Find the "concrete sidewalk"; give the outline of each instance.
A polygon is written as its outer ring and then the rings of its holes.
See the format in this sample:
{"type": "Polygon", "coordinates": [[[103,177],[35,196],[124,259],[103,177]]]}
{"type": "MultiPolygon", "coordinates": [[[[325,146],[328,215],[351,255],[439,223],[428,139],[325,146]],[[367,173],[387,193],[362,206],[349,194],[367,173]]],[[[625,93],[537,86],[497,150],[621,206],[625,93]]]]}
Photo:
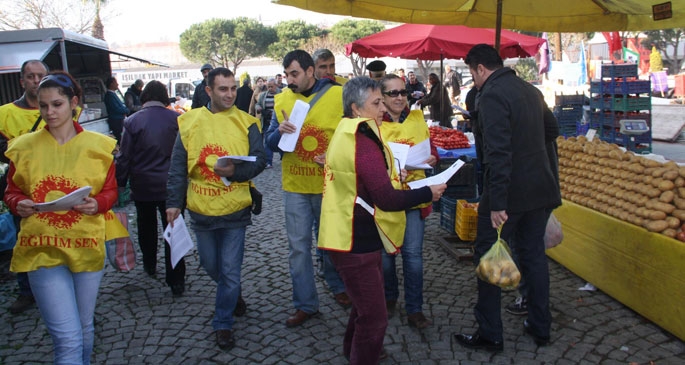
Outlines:
{"type": "MultiPolygon", "coordinates": [[[[243,294],[249,307],[246,316],[237,318],[235,326],[236,347],[226,353],[216,346],[211,327],[216,286],[199,266],[196,249],[187,256],[187,288],[184,297],[174,299],[164,281],[163,261],[160,255],[156,278],[151,278],[143,271],[140,254],[137,267],[130,273],[116,273],[108,266],[102,283],[95,317],[96,323],[94,364],[346,364],[342,351],[342,339],[349,312],[337,305],[321,279],[317,279],[321,314],[297,328],[285,328],[284,321],[293,310],[291,284],[287,260],[288,246],[285,235],[280,180],[280,164],[277,160],[273,169],[265,170],[255,181],[264,196],[264,209],[248,230],[243,271],[243,294]]],[[[504,352],[494,355],[488,352],[464,349],[452,338],[455,333],[476,331],[473,308],[476,298],[476,282],[473,264],[453,259],[438,243],[438,239],[449,234],[439,226],[439,215],[434,213],[427,220],[425,247],[424,313],[435,323],[424,331],[408,327],[402,295],[396,313],[390,320],[384,344],[390,358],[382,364],[596,364],[600,363],[615,364],[638,363],[685,364],[685,344],[681,341],[601,292],[578,291],[586,282],[551,260],[552,344],[539,348],[523,331],[523,318],[502,312],[505,330],[504,352]]],[[[16,283],[12,276],[2,275],[0,287],[0,345],[0,364],[46,364],[52,361],[52,342],[35,307],[19,315],[12,315],[6,310],[16,297],[16,283]]],[[[135,234],[134,206],[130,204],[126,208],[135,234]]],[[[503,306],[514,300],[515,292],[503,294],[503,306]]],[[[6,255],[1,267],[6,271],[7,261],[6,255]]]]}

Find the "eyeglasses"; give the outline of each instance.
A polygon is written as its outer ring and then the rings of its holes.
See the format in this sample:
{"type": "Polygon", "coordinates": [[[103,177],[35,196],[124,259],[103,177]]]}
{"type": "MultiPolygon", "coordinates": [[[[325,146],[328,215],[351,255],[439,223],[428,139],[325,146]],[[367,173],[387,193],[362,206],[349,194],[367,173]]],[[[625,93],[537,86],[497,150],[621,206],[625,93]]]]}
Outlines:
{"type": "Polygon", "coordinates": [[[383,92],[383,94],[392,97],[396,97],[400,95],[404,97],[405,95],[406,97],[408,93],[406,89],[402,89],[404,90],[394,90],[383,92]]]}
{"type": "Polygon", "coordinates": [[[67,76],[59,74],[51,74],[44,77],[39,84],[39,87],[43,86],[43,84],[47,82],[52,81],[59,85],[60,86],[65,88],[69,88],[73,89],[74,86],[72,82],[67,76]]]}

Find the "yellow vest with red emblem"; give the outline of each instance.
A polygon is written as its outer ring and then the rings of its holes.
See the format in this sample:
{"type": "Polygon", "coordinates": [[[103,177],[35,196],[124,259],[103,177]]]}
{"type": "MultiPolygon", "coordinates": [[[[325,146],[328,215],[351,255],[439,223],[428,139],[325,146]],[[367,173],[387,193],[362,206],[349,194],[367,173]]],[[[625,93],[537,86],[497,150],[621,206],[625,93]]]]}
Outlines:
{"type": "MultiPolygon", "coordinates": [[[[115,140],[98,133],[87,131],[81,132],[61,146],[48,131],[44,129],[35,133],[25,134],[10,141],[6,155],[13,163],[16,170],[12,181],[36,203],[51,201],[83,186],[92,186],[91,196],[97,195],[102,189],[113,160],[112,152],[116,144],[115,140]]],[[[10,270],[16,272],[32,271],[42,267],[48,268],[65,265],[73,272],[96,271],[102,270],[105,256],[105,214],[86,215],[74,210],[69,211],[36,213],[21,220],[21,227],[13,253],[10,270]]]]}
{"type": "MultiPolygon", "coordinates": [[[[318,248],[344,252],[348,252],[352,249],[353,239],[353,223],[354,209],[357,197],[357,179],[355,162],[356,150],[356,133],[361,123],[367,123],[378,136],[378,128],[374,120],[361,118],[349,119],[345,118],[340,123],[331,141],[329,151],[326,157],[324,188],[321,211],[318,248]]],[[[404,211],[392,212],[381,211],[370,202],[365,202],[374,208],[374,220],[385,250],[389,253],[396,253],[403,243],[404,233],[406,225],[406,216],[404,211]]],[[[394,158],[390,149],[384,144],[386,162],[389,167],[387,172],[395,189],[401,189],[400,178],[394,163],[394,158]]]]}
{"type": "MultiPolygon", "coordinates": [[[[285,152],[282,161],[282,180],[283,190],[296,193],[313,194],[321,194],[323,187],[323,168],[314,162],[314,157],[326,153],[331,138],[342,116],[342,87],[335,85],[328,89],[309,111],[303,124],[295,150],[291,152],[285,152]]],[[[289,116],[297,99],[308,103],[317,93],[305,97],[301,94],[292,92],[289,88],[275,96],[275,104],[274,111],[280,124],[284,121],[282,111],[283,109],[289,116]]]]}
{"type": "MultiPolygon", "coordinates": [[[[40,115],[39,109],[30,109],[22,108],[13,103],[10,103],[0,106],[0,131],[8,140],[30,132],[40,115]]],[[[36,131],[44,128],[45,123],[42,119],[36,127],[36,131]]],[[[77,112],[73,120],[77,122],[81,111],[81,107],[77,107],[77,112]]]]}
{"type": "Polygon", "coordinates": [[[217,113],[212,113],[208,108],[196,108],[178,117],[180,138],[187,151],[188,161],[187,160],[189,182],[187,193],[187,206],[191,211],[208,216],[221,216],[230,214],[251,206],[251,199],[249,191],[250,181],[241,182],[233,181],[227,187],[213,170],[218,158],[222,156],[247,156],[249,151],[248,129],[253,123],[258,125],[259,120],[233,106],[227,110],[217,113]]]}
{"type": "MultiPolygon", "coordinates": [[[[430,138],[430,133],[426,122],[424,118],[422,110],[412,110],[403,123],[384,121],[380,127],[380,131],[384,142],[392,142],[405,144],[413,146],[430,138]]],[[[407,183],[425,178],[425,171],[421,169],[416,170],[407,170],[408,175],[403,186],[404,190],[409,190],[407,183]]],[[[433,204],[429,202],[418,205],[413,209],[422,208],[433,204]]]]}

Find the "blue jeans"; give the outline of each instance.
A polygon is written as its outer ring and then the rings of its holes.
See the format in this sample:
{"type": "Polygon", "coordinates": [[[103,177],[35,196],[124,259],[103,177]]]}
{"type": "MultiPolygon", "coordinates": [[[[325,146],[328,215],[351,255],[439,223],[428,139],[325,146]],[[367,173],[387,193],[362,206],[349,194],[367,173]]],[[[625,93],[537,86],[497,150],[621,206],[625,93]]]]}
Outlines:
{"type": "Polygon", "coordinates": [[[318,231],[322,194],[305,194],[284,192],[284,204],[286,229],[289,245],[289,264],[293,290],[293,302],[295,309],[301,310],[307,313],[316,313],[320,307],[315,283],[312,253],[312,227],[316,226],[318,231]]]}
{"type": "Polygon", "coordinates": [[[343,280],[341,278],[327,251],[325,250],[319,250],[322,258],[323,258],[324,278],[328,286],[330,291],[335,295],[346,291],[343,280]]]}
{"type": "MultiPolygon", "coordinates": [[[[422,312],[423,296],[423,260],[422,256],[425,222],[421,217],[421,213],[420,209],[413,209],[406,212],[406,226],[403,245],[400,252],[402,257],[405,295],[405,306],[407,314],[411,314],[422,312]]],[[[386,301],[395,301],[399,298],[398,280],[395,260],[398,255],[391,255],[383,250],[383,270],[385,286],[385,295],[386,301]]]]}
{"type": "Polygon", "coordinates": [[[29,281],[43,320],[53,340],[55,364],[89,364],[94,340],[94,333],[93,316],[100,282],[104,271],[72,273],[67,266],[58,266],[51,268],[42,268],[28,273],[29,281]]]}
{"type": "Polygon", "coordinates": [[[233,313],[240,293],[241,269],[243,258],[246,227],[240,228],[222,228],[210,230],[195,230],[201,266],[205,269],[208,274],[217,284],[217,289],[215,303],[215,314],[212,323],[214,330],[231,330],[234,322],[233,313]]]}

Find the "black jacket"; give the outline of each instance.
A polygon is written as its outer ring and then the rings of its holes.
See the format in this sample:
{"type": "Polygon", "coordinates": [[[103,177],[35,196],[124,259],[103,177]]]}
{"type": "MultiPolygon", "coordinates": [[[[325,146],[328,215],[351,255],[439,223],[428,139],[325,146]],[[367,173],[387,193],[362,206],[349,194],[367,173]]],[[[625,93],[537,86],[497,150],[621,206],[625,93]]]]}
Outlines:
{"type": "Polygon", "coordinates": [[[194,92],[191,108],[205,107],[210,101],[210,98],[205,89],[207,85],[204,79],[196,88],[194,92]]]}
{"type": "Polygon", "coordinates": [[[476,102],[478,128],[483,137],[482,160],[484,175],[484,191],[481,204],[485,210],[494,211],[505,210],[510,213],[519,213],[541,208],[554,208],[562,204],[558,181],[554,171],[558,165],[556,153],[552,154],[553,142],[559,133],[555,118],[545,103],[542,93],[532,85],[516,76],[515,72],[509,68],[502,68],[491,74],[482,87],[476,102]]]}
{"type": "Polygon", "coordinates": [[[235,104],[239,109],[247,113],[249,112],[249,108],[254,92],[250,86],[246,83],[237,90],[237,94],[235,104]]]}

